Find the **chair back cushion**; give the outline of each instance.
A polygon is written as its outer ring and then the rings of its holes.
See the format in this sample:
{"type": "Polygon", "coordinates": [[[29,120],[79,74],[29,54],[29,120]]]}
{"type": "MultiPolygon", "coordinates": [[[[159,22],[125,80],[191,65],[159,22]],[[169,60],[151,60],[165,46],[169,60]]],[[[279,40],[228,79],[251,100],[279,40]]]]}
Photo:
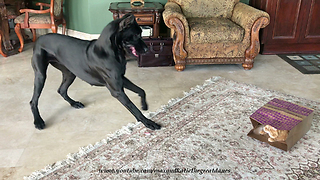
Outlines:
{"type": "Polygon", "coordinates": [[[184,14],[187,18],[198,17],[217,17],[230,18],[232,14],[233,9],[235,5],[235,4],[239,2],[239,0],[167,0],[170,2],[174,2],[178,4],[181,8],[184,14]]]}
{"type": "Polygon", "coordinates": [[[62,0],[54,0],[54,15],[56,16],[60,16],[61,12],[61,8],[62,0]]]}

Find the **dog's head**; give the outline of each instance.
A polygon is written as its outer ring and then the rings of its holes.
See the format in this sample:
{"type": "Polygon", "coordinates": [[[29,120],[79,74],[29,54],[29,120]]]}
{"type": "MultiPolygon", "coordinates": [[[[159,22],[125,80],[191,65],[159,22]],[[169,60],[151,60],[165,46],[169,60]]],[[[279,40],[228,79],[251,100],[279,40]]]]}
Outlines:
{"type": "Polygon", "coordinates": [[[103,51],[102,55],[112,53],[108,51],[118,52],[120,50],[124,50],[126,56],[136,56],[136,57],[140,54],[147,52],[148,48],[141,37],[142,31],[140,27],[137,23],[134,16],[131,14],[125,14],[122,18],[114,20],[107,25],[102,32],[100,36],[95,43],[95,50],[100,52],[103,51]]]}
{"type": "Polygon", "coordinates": [[[148,51],[148,47],[143,40],[141,36],[142,31],[140,27],[137,23],[133,14],[127,14],[121,18],[119,24],[119,30],[118,28],[120,42],[116,43],[121,43],[127,54],[135,55],[137,58],[139,54],[147,53],[146,52],[148,51]]]}

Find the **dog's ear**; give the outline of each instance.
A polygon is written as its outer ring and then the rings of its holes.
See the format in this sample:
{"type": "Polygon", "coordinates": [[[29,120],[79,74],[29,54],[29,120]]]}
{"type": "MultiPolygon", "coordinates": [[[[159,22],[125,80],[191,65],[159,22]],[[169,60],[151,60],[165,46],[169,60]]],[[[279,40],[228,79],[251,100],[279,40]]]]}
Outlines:
{"type": "Polygon", "coordinates": [[[133,22],[134,24],[135,19],[134,15],[130,14],[126,14],[126,15],[122,17],[122,19],[119,24],[119,31],[121,31],[126,28],[129,27],[133,22]]]}

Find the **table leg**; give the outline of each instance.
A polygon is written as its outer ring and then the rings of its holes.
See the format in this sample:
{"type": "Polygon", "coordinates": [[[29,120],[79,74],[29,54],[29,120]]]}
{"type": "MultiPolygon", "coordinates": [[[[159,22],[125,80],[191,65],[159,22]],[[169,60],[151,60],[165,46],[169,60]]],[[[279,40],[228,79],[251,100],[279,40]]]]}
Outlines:
{"type": "Polygon", "coordinates": [[[9,34],[10,30],[8,20],[7,14],[5,6],[3,6],[0,8],[1,20],[0,18],[1,23],[0,23],[3,36],[2,43],[3,41],[4,48],[8,51],[10,51],[14,49],[10,41],[10,32],[9,34]]]}
{"type": "Polygon", "coordinates": [[[160,28],[159,29],[160,20],[161,16],[160,13],[156,12],[156,17],[153,29],[153,37],[157,38],[159,36],[159,32],[160,28]]]}

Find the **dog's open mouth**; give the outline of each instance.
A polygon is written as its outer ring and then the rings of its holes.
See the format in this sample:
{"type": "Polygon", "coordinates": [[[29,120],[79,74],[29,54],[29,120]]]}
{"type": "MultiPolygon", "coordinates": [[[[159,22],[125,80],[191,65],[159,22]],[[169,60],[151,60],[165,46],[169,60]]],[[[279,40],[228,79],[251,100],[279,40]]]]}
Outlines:
{"type": "Polygon", "coordinates": [[[136,50],[134,46],[130,46],[130,49],[133,55],[137,57],[138,57],[137,51],[136,50]]]}

